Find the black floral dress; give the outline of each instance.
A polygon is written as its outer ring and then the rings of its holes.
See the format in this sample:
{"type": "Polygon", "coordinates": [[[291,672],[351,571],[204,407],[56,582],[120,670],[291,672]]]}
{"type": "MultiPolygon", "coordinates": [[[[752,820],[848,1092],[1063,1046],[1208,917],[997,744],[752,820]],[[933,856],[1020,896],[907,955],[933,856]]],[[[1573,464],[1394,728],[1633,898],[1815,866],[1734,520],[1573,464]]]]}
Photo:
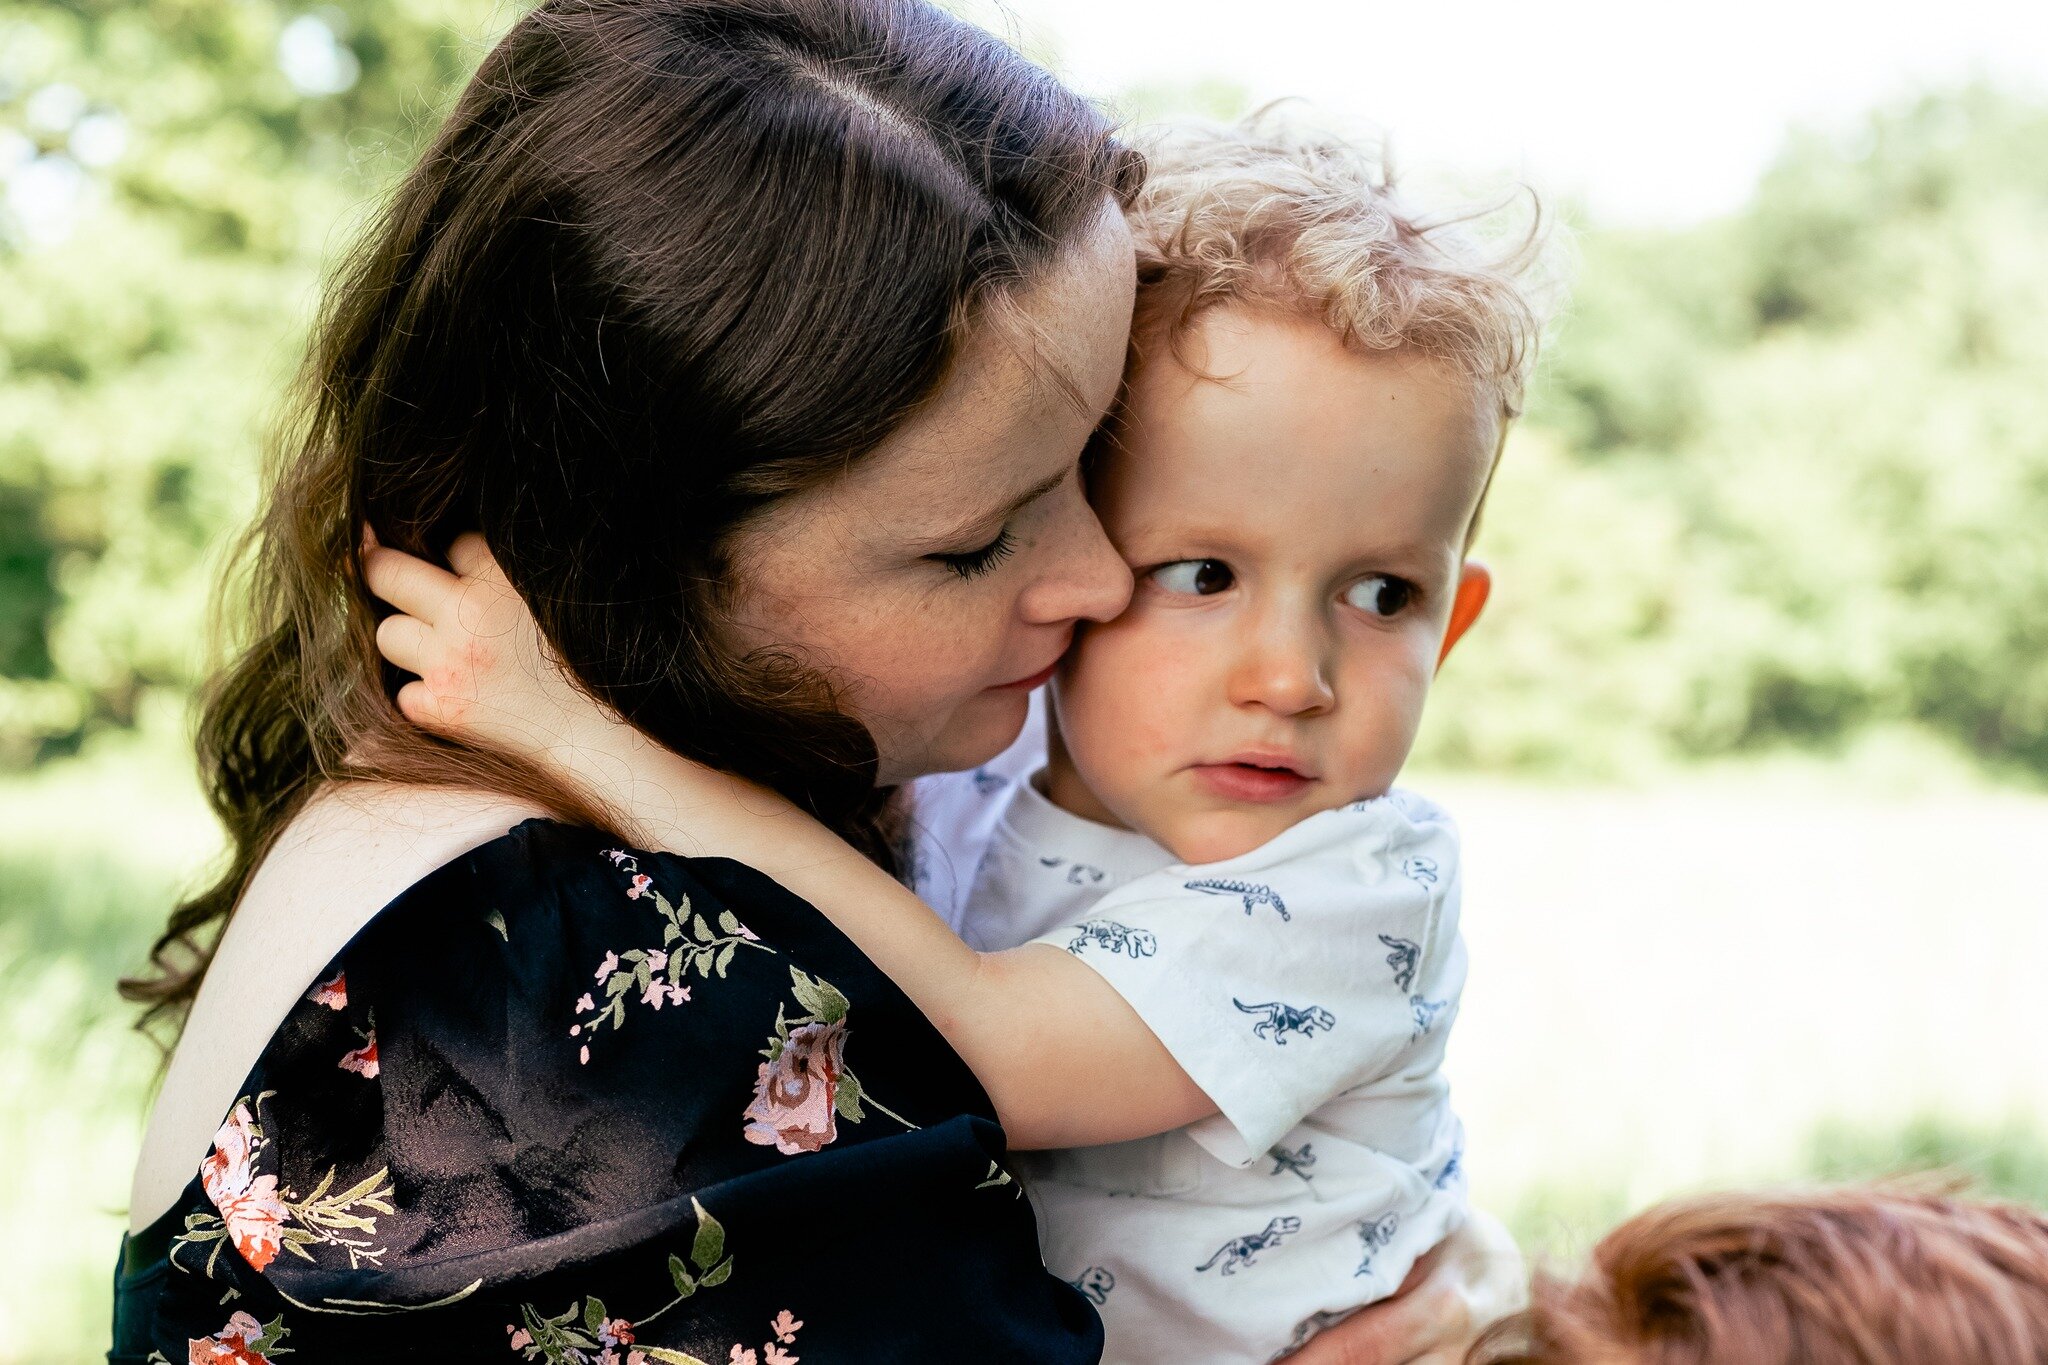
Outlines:
{"type": "Polygon", "coordinates": [[[380,912],[331,963],[274,1035],[177,1206],[122,1247],[111,1362],[247,1365],[404,1361],[633,1365],[777,1365],[896,1361],[1093,1362],[1101,1355],[1101,1324],[1082,1295],[1042,1269],[1030,1210],[1008,1172],[990,1102],[968,1069],[898,989],[816,910],[744,864],[620,850],[593,832],[536,819],[432,873],[380,912]]]}

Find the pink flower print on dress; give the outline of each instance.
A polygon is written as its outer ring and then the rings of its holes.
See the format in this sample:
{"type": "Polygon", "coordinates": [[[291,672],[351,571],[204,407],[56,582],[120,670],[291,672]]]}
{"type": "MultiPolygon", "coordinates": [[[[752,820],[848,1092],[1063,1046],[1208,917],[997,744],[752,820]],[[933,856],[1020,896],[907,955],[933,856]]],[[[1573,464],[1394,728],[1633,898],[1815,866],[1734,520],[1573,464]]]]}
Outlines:
{"type": "Polygon", "coordinates": [[[774,1343],[766,1343],[764,1347],[764,1365],[797,1365],[798,1357],[783,1350],[781,1346],[774,1343]]]}
{"type": "MultiPolygon", "coordinates": [[[[594,1011],[595,1007],[592,995],[586,992],[576,1002],[574,1008],[578,1014],[586,1013],[594,1011]]],[[[578,1030],[572,1029],[571,1036],[575,1036],[578,1030]]]]}
{"type": "Polygon", "coordinates": [[[265,1328],[248,1312],[236,1311],[222,1330],[210,1339],[188,1340],[188,1365],[271,1365],[270,1357],[260,1352],[256,1345],[266,1334],[265,1328]]]}
{"type": "Polygon", "coordinates": [[[804,1326],[803,1321],[794,1318],[790,1310],[785,1309],[780,1311],[770,1325],[772,1330],[780,1342],[786,1344],[794,1342],[796,1333],[804,1326]]]}
{"type": "Polygon", "coordinates": [[[524,1328],[516,1328],[511,1324],[507,1324],[507,1330],[509,1334],[509,1347],[514,1350],[523,1350],[532,1344],[532,1338],[530,1332],[524,1328]]]}
{"type": "Polygon", "coordinates": [[[201,1164],[201,1179],[208,1198],[218,1212],[235,1249],[253,1269],[261,1273],[282,1249],[282,1230],[288,1214],[273,1175],[257,1176],[252,1165],[256,1142],[253,1117],[246,1103],[238,1103],[216,1134],[213,1151],[201,1164]]]}
{"type": "Polygon", "coordinates": [[[629,899],[637,899],[647,892],[651,886],[651,877],[645,874],[634,874],[627,895],[629,899]]]}
{"type": "Polygon", "coordinates": [[[759,1360],[756,1352],[752,1349],[739,1344],[733,1344],[728,1359],[728,1365],[759,1365],[759,1360]]]}
{"type": "Polygon", "coordinates": [[[678,984],[671,985],[664,979],[669,961],[667,951],[651,948],[647,953],[647,965],[651,977],[640,996],[641,1002],[659,1010],[664,1003],[681,1005],[691,999],[689,987],[678,984]]]}
{"type": "Polygon", "coordinates": [[[368,1079],[377,1078],[380,1070],[376,1037],[374,1029],[366,1036],[364,1045],[345,1054],[339,1062],[340,1068],[368,1079]]]}
{"type": "Polygon", "coordinates": [[[773,1145],[783,1154],[815,1152],[836,1139],[836,1091],[844,1070],[843,1056],[847,1032],[843,1019],[827,1023],[807,1023],[794,1029],[777,1057],[758,1066],[756,1095],[745,1111],[745,1139],[758,1145],[773,1145]]]}
{"type": "Polygon", "coordinates": [[[594,974],[594,979],[601,983],[606,981],[610,975],[618,969],[619,959],[616,951],[608,951],[594,974]]]}
{"type": "Polygon", "coordinates": [[[345,973],[338,972],[331,980],[316,983],[305,998],[313,1003],[338,1011],[345,1009],[347,1004],[345,973]]]}

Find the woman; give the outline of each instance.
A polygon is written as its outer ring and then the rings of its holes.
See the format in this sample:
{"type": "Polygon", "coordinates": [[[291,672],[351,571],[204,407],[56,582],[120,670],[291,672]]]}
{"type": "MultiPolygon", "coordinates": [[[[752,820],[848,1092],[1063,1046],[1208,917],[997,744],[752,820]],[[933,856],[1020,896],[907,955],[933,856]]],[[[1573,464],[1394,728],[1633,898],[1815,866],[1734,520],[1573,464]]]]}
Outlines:
{"type": "MultiPolygon", "coordinates": [[[[211,795],[234,839],[226,875],[175,914],[137,996],[187,1019],[139,1160],[112,1360],[576,1360],[1094,1360],[1100,1330],[1082,1297],[1044,1274],[981,1087],[892,984],[806,904],[741,863],[620,848],[598,803],[539,767],[418,734],[392,709],[358,551],[364,529],[429,556],[479,530],[578,683],[655,742],[783,793],[855,846],[887,861],[886,790],[914,776],[986,760],[1018,733],[1029,691],[1082,621],[1115,615],[1130,585],[1080,494],[1078,456],[1116,387],[1131,304],[1131,250],[1116,209],[1143,171],[1092,109],[987,35],[911,0],[553,0],[521,21],[493,53],[338,285],[308,371],[308,427],[258,530],[253,644],[210,691],[199,744],[211,795]]],[[[1402,1360],[1466,1330],[1458,1295],[1488,1279],[1446,1261],[1427,1286],[1323,1348],[1402,1360]]]]}

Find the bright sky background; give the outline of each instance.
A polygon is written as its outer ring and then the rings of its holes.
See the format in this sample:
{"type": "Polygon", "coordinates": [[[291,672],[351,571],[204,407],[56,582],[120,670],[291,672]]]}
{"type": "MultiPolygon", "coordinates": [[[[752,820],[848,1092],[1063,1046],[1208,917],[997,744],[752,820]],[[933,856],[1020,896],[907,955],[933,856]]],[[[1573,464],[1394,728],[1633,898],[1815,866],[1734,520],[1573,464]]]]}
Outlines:
{"type": "Polygon", "coordinates": [[[1605,221],[1676,222],[1737,208],[1792,124],[1843,127],[1876,103],[1980,74],[2016,87],[2048,92],[2048,0],[1943,0],[1915,5],[1845,0],[1472,0],[1391,4],[1376,0],[958,0],[957,9],[1015,37],[1091,95],[1218,76],[1244,85],[1255,100],[1294,94],[1389,130],[1400,162],[1483,172],[1507,170],[1555,193],[1581,194],[1605,221]]]}

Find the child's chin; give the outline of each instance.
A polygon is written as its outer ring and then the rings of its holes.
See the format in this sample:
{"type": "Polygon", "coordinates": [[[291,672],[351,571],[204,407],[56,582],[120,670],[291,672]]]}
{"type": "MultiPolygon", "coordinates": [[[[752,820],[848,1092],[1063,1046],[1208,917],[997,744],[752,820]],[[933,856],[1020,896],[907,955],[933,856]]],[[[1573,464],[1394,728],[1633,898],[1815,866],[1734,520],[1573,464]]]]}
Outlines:
{"type": "Polygon", "coordinates": [[[1169,818],[1170,828],[1161,832],[1147,831],[1155,841],[1164,845],[1184,864],[1201,864],[1221,862],[1250,853],[1277,837],[1303,817],[1299,812],[1269,807],[1246,807],[1189,811],[1169,818]]]}

